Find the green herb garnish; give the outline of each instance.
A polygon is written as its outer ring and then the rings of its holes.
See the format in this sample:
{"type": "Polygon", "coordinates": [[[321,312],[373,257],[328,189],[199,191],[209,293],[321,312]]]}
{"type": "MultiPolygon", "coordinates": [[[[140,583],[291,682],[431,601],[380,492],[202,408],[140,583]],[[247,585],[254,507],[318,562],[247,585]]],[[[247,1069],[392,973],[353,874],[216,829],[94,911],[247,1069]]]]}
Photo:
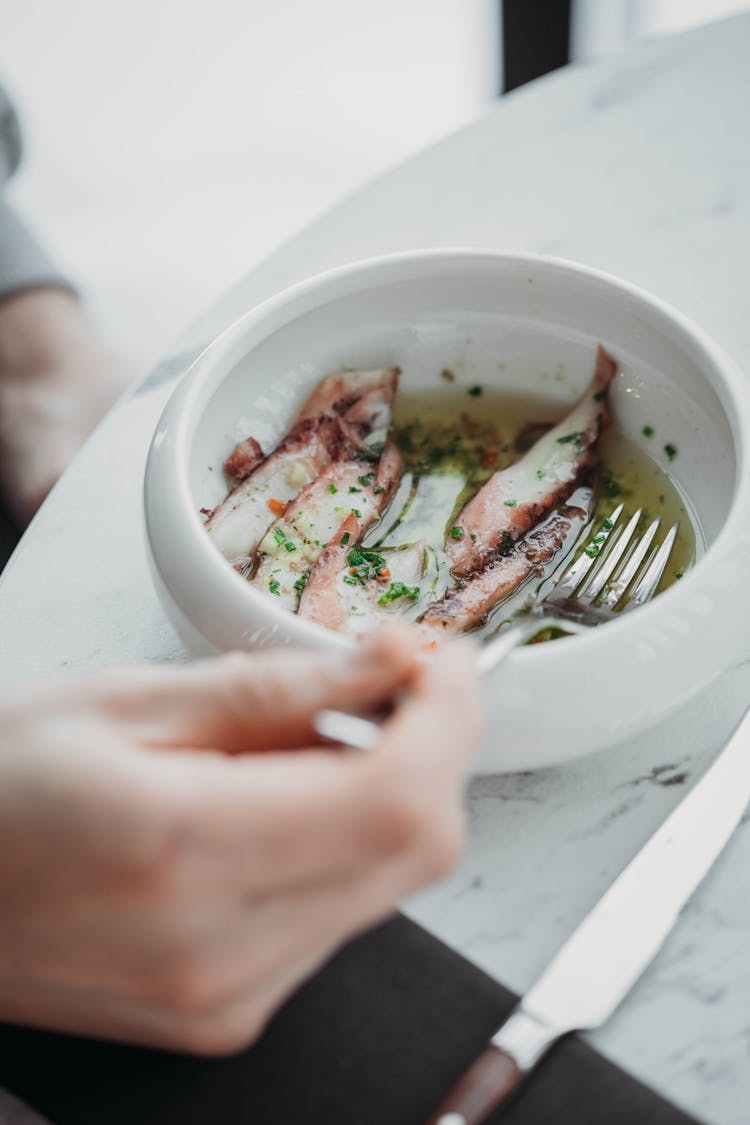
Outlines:
{"type": "Polygon", "coordinates": [[[348,488],[349,493],[361,493],[362,489],[355,486],[349,486],[349,490],[348,488]]]}
{"type": "Polygon", "coordinates": [[[505,501],[504,500],[504,505],[510,508],[517,508],[517,501],[514,499],[510,499],[505,501]]]}
{"type": "Polygon", "coordinates": [[[403,597],[407,597],[414,602],[419,596],[419,587],[408,588],[403,582],[391,582],[388,590],[383,593],[378,599],[378,604],[384,605],[403,597]]]}
{"type": "Polygon", "coordinates": [[[647,438],[653,437],[655,432],[653,427],[649,425],[644,425],[642,428],[642,435],[647,438]]]}
{"type": "Polygon", "coordinates": [[[483,389],[481,385],[475,385],[467,389],[467,395],[474,397],[478,397],[482,395],[483,389]]]}
{"type": "Polygon", "coordinates": [[[386,492],[385,488],[379,485],[378,485],[374,487],[373,492],[376,494],[382,494],[386,492]]]}
{"type": "Polygon", "coordinates": [[[345,532],[342,536],[340,541],[342,545],[346,546],[350,540],[350,532],[345,532]]]}
{"type": "Polygon", "coordinates": [[[361,519],[361,513],[360,509],[355,508],[350,509],[356,518],[361,519]]]}
{"type": "Polygon", "coordinates": [[[607,388],[594,393],[594,397],[595,401],[602,402],[607,398],[608,394],[607,388]]]}
{"type": "Polygon", "coordinates": [[[279,544],[283,543],[286,538],[285,533],[278,528],[274,530],[273,534],[275,541],[279,544]]]}
{"type": "Polygon", "coordinates": [[[310,571],[305,571],[294,583],[294,589],[298,591],[301,594],[305,587],[310,576],[310,571]]]}
{"type": "Polygon", "coordinates": [[[572,433],[562,436],[556,440],[561,444],[580,443],[585,436],[585,432],[578,432],[576,433],[572,433]]]}
{"type": "Polygon", "coordinates": [[[452,539],[457,540],[461,540],[464,536],[465,532],[461,527],[457,526],[453,526],[450,533],[452,539]]]}
{"type": "Polygon", "coordinates": [[[327,490],[332,494],[336,494],[338,492],[338,488],[332,483],[327,486],[327,490]]]}
{"type": "Polygon", "coordinates": [[[357,478],[359,483],[364,487],[369,487],[374,483],[375,479],[375,475],[374,471],[371,471],[366,474],[357,478]]]}
{"type": "Polygon", "coordinates": [[[296,547],[293,543],[286,539],[284,546],[287,552],[292,552],[296,551],[296,547]]]}
{"type": "Polygon", "coordinates": [[[280,596],[280,584],[278,580],[272,579],[269,583],[269,591],[276,596],[280,596]]]}
{"type": "Polygon", "coordinates": [[[674,460],[677,455],[678,451],[677,447],[670,443],[667,443],[664,447],[664,451],[670,461],[674,460]]]}

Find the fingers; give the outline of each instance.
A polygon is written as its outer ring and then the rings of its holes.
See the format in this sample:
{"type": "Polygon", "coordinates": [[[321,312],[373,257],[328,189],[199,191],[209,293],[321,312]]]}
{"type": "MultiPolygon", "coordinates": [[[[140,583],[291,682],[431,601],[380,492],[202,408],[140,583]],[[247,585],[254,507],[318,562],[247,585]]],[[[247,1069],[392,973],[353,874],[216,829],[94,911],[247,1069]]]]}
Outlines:
{"type": "Polygon", "coordinates": [[[225,878],[242,878],[256,894],[278,894],[288,887],[364,873],[395,855],[412,859],[413,873],[404,879],[400,892],[432,876],[432,866],[442,869],[441,848],[455,858],[461,833],[461,796],[463,777],[478,740],[479,726],[473,651],[466,643],[450,643],[425,666],[413,672],[412,696],[385,728],[381,745],[369,754],[335,754],[311,751],[300,755],[273,754],[239,758],[180,755],[156,755],[151,768],[160,771],[162,786],[183,802],[185,833],[198,833],[200,850],[211,857],[225,878]]]}
{"type": "Polygon", "coordinates": [[[254,654],[237,653],[175,669],[117,670],[118,683],[113,672],[104,680],[103,705],[129,723],[136,736],[153,746],[207,748],[235,752],[293,748],[316,741],[312,726],[313,717],[320,709],[335,707],[346,710],[363,710],[386,702],[415,675],[420,641],[407,629],[389,627],[379,631],[353,649],[328,653],[296,649],[280,649],[254,654]]]}

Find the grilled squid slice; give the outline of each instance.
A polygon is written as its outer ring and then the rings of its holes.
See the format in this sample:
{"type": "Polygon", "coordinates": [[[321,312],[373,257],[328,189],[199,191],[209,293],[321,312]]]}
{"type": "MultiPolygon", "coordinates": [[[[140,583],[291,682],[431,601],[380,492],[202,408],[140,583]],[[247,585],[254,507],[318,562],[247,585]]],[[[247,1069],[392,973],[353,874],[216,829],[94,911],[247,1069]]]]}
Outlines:
{"type": "Polygon", "coordinates": [[[611,413],[608,399],[609,387],[618,367],[612,357],[600,346],[597,351],[594,376],[584,395],[566,418],[540,438],[520,460],[495,474],[463,508],[447,530],[446,547],[452,573],[457,577],[465,577],[489,564],[499,552],[506,551],[530,529],[572,495],[582,473],[596,461],[595,444],[602,428],[610,421],[611,413]]]}
{"type": "Polygon", "coordinates": [[[371,371],[348,371],[326,377],[315,388],[303,406],[296,422],[275,449],[266,457],[253,437],[240,442],[225,463],[226,475],[238,485],[210,515],[205,525],[208,533],[224,556],[240,569],[248,566],[259,543],[271,523],[299,493],[333,463],[343,443],[368,451],[384,443],[399,374],[397,367],[371,371]]]}
{"type": "Polygon", "coordinates": [[[358,545],[359,528],[356,518],[351,516],[342,526],[339,532],[323,551],[304,588],[298,611],[300,616],[339,632],[359,635],[386,619],[397,617],[413,618],[426,568],[426,545],[424,540],[400,547],[380,548],[366,548],[358,545]]]}
{"type": "Polygon", "coordinates": [[[377,463],[366,461],[354,446],[343,443],[337,453],[337,459],[303,490],[280,517],[272,523],[259,544],[257,568],[251,580],[255,586],[276,598],[286,608],[295,610],[310,573],[328,544],[332,542],[351,515],[356,519],[360,536],[364,534],[379,518],[392,497],[403,471],[403,459],[393,443],[387,443],[377,463]]]}
{"type": "Polygon", "coordinates": [[[445,593],[443,597],[429,606],[421,622],[421,628],[437,634],[451,635],[468,632],[482,626],[494,608],[535,576],[541,576],[544,566],[567,546],[573,544],[591,516],[592,504],[591,489],[580,489],[576,498],[580,499],[582,506],[565,506],[550,516],[538,527],[510,547],[505,554],[498,554],[480,571],[474,572],[445,593]]]}

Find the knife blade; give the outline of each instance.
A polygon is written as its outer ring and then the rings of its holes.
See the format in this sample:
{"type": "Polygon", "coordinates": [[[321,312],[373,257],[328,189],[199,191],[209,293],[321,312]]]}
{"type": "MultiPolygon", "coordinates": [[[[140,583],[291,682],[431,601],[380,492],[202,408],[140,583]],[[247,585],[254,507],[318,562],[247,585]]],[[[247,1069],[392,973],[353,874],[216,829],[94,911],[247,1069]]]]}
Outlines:
{"type": "Polygon", "coordinates": [[[570,1031],[597,1028],[609,1018],[660,949],[683,908],[736,829],[750,800],[750,713],[748,709],[720,755],[599,900],[489,1042],[488,1047],[470,1067],[428,1121],[428,1125],[480,1125],[514,1093],[554,1043],[570,1031]]]}

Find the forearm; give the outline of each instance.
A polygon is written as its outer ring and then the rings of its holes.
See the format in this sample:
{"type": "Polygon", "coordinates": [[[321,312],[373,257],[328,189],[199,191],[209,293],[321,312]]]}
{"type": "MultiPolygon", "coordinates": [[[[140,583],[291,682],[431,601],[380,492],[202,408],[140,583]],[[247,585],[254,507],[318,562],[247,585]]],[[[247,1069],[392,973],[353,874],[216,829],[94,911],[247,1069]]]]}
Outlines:
{"type": "Polygon", "coordinates": [[[93,338],[79,303],[71,291],[61,288],[38,288],[21,292],[0,301],[0,380],[24,380],[39,375],[50,376],[60,369],[61,363],[93,347],[93,338]]]}

